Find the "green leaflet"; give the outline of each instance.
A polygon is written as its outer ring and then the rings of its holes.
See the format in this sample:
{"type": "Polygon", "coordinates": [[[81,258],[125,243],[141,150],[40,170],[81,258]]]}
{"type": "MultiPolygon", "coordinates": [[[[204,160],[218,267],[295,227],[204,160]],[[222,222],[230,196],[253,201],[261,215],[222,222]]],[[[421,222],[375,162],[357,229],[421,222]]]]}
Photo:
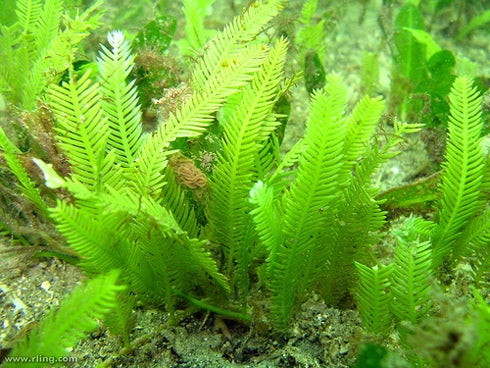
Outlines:
{"type": "Polygon", "coordinates": [[[42,94],[49,83],[59,81],[63,72],[70,68],[74,58],[76,46],[88,35],[87,31],[96,27],[102,14],[100,10],[101,1],[96,2],[84,12],[79,15],[76,20],[63,13],[63,0],[17,0],[16,7],[17,22],[8,26],[0,24],[0,56],[2,60],[3,69],[0,75],[0,92],[4,92],[10,102],[27,110],[33,110],[37,99],[42,94]],[[63,22],[64,28],[60,29],[63,14],[65,17],[63,22]]]}

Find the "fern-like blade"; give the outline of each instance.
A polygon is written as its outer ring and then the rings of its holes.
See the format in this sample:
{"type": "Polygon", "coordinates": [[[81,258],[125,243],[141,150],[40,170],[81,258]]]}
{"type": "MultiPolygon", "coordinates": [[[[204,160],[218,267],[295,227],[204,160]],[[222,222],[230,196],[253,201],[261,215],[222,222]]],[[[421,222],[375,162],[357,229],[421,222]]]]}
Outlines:
{"type": "Polygon", "coordinates": [[[42,0],[16,0],[16,6],[15,13],[16,13],[19,25],[21,28],[24,35],[33,34],[36,27],[36,22],[42,10],[42,0]]]}
{"type": "Polygon", "coordinates": [[[30,178],[18,157],[20,151],[9,139],[2,128],[0,126],[0,146],[4,152],[4,157],[12,172],[16,177],[20,184],[20,188],[23,193],[30,201],[36,205],[37,209],[47,216],[48,208],[45,202],[42,198],[39,189],[30,178]]]}
{"type": "Polygon", "coordinates": [[[101,92],[103,96],[101,104],[106,115],[110,133],[108,139],[108,149],[114,149],[116,157],[116,163],[120,163],[124,167],[132,166],[142,143],[141,111],[138,102],[138,96],[134,81],[127,83],[126,81],[133,67],[134,59],[128,41],[124,39],[122,32],[115,31],[109,34],[108,38],[111,48],[102,47],[98,61],[101,83],[101,92]]]}
{"type": "MultiPolygon", "coordinates": [[[[272,108],[279,92],[279,84],[284,64],[287,45],[282,39],[270,52],[262,67],[249,85],[245,87],[243,92],[239,94],[240,100],[225,117],[223,122],[224,128],[223,151],[218,157],[217,163],[213,170],[213,176],[210,183],[211,199],[209,206],[209,215],[218,240],[225,248],[227,261],[226,272],[231,275],[237,263],[239,268],[236,277],[244,283],[248,278],[248,272],[247,255],[250,251],[249,237],[248,233],[250,229],[250,218],[244,215],[249,209],[248,193],[257,179],[254,160],[257,152],[261,150],[266,140],[278,124],[272,116],[272,108]]],[[[242,290],[248,289],[243,285],[242,290]]]]}
{"type": "Polygon", "coordinates": [[[359,305],[359,309],[364,327],[370,332],[382,335],[387,334],[391,325],[391,317],[390,304],[392,296],[389,290],[391,276],[393,269],[393,265],[369,267],[357,262],[355,263],[360,280],[358,293],[359,305]]]}
{"type": "Polygon", "coordinates": [[[326,261],[326,248],[318,243],[318,236],[323,226],[322,211],[328,211],[330,202],[340,187],[338,177],[342,167],[343,149],[345,137],[345,126],[342,122],[344,112],[346,95],[345,88],[338,77],[331,76],[325,90],[318,90],[313,94],[305,139],[305,148],[298,160],[299,166],[295,180],[283,198],[284,217],[283,221],[284,243],[279,249],[277,259],[272,266],[274,270],[270,287],[273,293],[272,300],[272,313],[279,326],[284,326],[291,316],[293,307],[297,302],[305,297],[326,261]]]}
{"type": "Polygon", "coordinates": [[[482,99],[471,78],[460,77],[455,80],[450,96],[450,110],[448,138],[443,172],[441,176],[441,187],[442,197],[440,205],[439,223],[434,232],[433,238],[434,254],[434,267],[439,266],[450,252],[453,245],[462,231],[467,220],[475,214],[482,205],[480,197],[480,188],[484,167],[483,151],[481,143],[481,107],[482,99]]]}
{"type": "MultiPolygon", "coordinates": [[[[391,285],[391,290],[393,294],[393,299],[391,305],[393,314],[398,322],[406,321],[415,326],[430,310],[432,303],[430,297],[430,284],[429,279],[431,274],[432,262],[432,255],[431,242],[420,240],[427,236],[419,233],[419,229],[425,227],[426,221],[420,218],[411,217],[406,222],[403,228],[395,233],[397,240],[391,285]]],[[[406,342],[406,337],[409,329],[401,325],[397,328],[401,333],[402,341],[406,342]]]]}

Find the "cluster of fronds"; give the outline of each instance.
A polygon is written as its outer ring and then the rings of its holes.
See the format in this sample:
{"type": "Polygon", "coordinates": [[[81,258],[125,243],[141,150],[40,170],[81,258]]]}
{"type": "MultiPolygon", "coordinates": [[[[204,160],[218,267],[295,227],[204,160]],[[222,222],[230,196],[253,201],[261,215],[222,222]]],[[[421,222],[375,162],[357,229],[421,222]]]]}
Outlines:
{"type": "MultiPolygon", "coordinates": [[[[110,49],[103,49],[99,58],[100,84],[92,82],[88,73],[77,79],[71,78],[70,82],[49,88],[48,98],[57,120],[56,130],[62,147],[73,169],[70,179],[63,183],[73,194],[77,200],[77,205],[61,202],[51,212],[60,231],[83,259],[81,266],[90,273],[101,273],[115,268],[123,270],[124,280],[142,297],[165,302],[171,310],[172,288],[183,289],[192,281],[187,275],[200,274],[196,279],[207,279],[201,272],[208,272],[224,286],[224,281],[204,247],[204,241],[189,237],[161,201],[160,196],[143,195],[137,184],[137,158],[145,139],[142,133],[136,90],[132,82],[127,83],[126,79],[132,67],[132,58],[128,44],[119,31],[109,35],[110,49]]],[[[160,172],[164,169],[164,159],[160,163],[160,172]]]]}
{"type": "MultiPolygon", "coordinates": [[[[345,115],[346,91],[338,77],[331,76],[327,87],[313,93],[306,135],[287,155],[281,157],[275,131],[279,124],[273,107],[284,92],[282,85],[287,42],[280,38],[273,47],[262,42],[256,37],[281,8],[282,1],[256,2],[207,44],[206,51],[194,67],[189,83],[190,96],[159,125],[154,134],[142,134],[141,116],[135,83],[128,80],[135,59],[121,32],[109,33],[109,47],[102,47],[95,69],[79,75],[70,69],[69,81],[50,85],[46,99],[54,115],[56,139],[70,166],[70,176],[62,177],[48,164],[35,160],[44,172],[48,187],[68,189],[72,198],[59,201],[49,212],[58,229],[81,258],[80,266],[90,275],[121,269],[123,281],[142,299],[164,303],[172,312],[175,296],[198,300],[186,293],[210,293],[234,291],[243,303],[250,289],[250,276],[257,258],[267,258],[267,282],[272,292],[272,317],[281,327],[287,323],[295,307],[316,288],[329,303],[335,304],[342,298],[350,283],[355,259],[360,259],[384,221],[384,215],[373,198],[374,192],[369,183],[373,171],[391,155],[390,150],[398,141],[393,139],[380,149],[374,139],[377,123],[384,106],[382,99],[363,99],[349,116],[345,115]],[[193,165],[192,160],[176,153],[176,140],[198,138],[213,123],[218,110],[220,149],[209,179],[193,165]],[[204,230],[185,191],[199,188],[207,225],[204,230]],[[211,255],[209,244],[218,245],[224,261],[219,263],[211,255]]],[[[25,180],[24,190],[36,200],[31,183],[25,180]]]]}
{"type": "Polygon", "coordinates": [[[74,60],[75,51],[82,39],[89,35],[89,29],[94,29],[97,25],[102,13],[97,10],[101,3],[97,2],[83,13],[71,18],[63,9],[63,0],[17,0],[15,13],[17,17],[16,23],[0,25],[0,57],[2,61],[2,73],[0,73],[0,92],[6,95],[10,102],[27,110],[33,110],[36,105],[36,100],[42,93],[48,84],[59,81],[62,75],[71,65],[74,60]]]}
{"type": "Polygon", "coordinates": [[[257,142],[265,141],[276,126],[272,108],[279,94],[287,42],[281,40],[271,48],[260,42],[251,42],[280,8],[281,1],[255,5],[215,37],[194,69],[190,82],[192,92],[189,98],[161,124],[153,134],[142,134],[141,117],[135,84],[127,81],[135,60],[121,32],[112,32],[108,38],[110,47],[103,47],[97,62],[99,74],[93,76],[88,72],[81,76],[71,73],[69,81],[49,87],[47,99],[56,119],[55,130],[59,143],[72,169],[70,177],[61,177],[49,165],[36,161],[44,171],[47,185],[53,188],[65,187],[75,200],[60,201],[50,212],[59,230],[82,259],[80,266],[90,274],[104,273],[113,269],[122,269],[122,279],[139,298],[164,303],[171,312],[176,294],[192,300],[186,293],[195,290],[220,290],[225,293],[238,278],[229,267],[222,275],[208,248],[209,240],[221,243],[225,249],[227,264],[231,265],[236,261],[242,268],[238,275],[246,275],[245,248],[222,235],[236,226],[231,221],[237,221],[235,240],[243,234],[241,213],[243,204],[248,205],[247,194],[256,179],[248,161],[256,156],[257,142]],[[177,151],[171,146],[177,138],[196,138],[214,121],[214,113],[225,104],[230,114],[220,121],[224,128],[224,149],[219,157],[214,176],[209,185],[210,195],[208,208],[210,226],[216,235],[207,240],[200,237],[196,217],[179,181],[192,170],[189,160],[175,154],[172,165],[167,166],[168,157],[177,151]],[[176,165],[188,165],[183,169],[177,174],[176,165]],[[235,180],[232,193],[227,179],[235,180]],[[240,182],[244,174],[249,181],[240,182]]]}
{"type": "MultiPolygon", "coordinates": [[[[335,75],[328,78],[326,87],[313,93],[305,138],[279,163],[277,170],[255,185],[251,193],[251,200],[256,207],[252,213],[258,235],[268,252],[268,274],[272,296],[272,315],[277,326],[286,327],[296,306],[316,289],[327,303],[335,305],[340,302],[354,279],[354,261],[362,259],[375,239],[375,233],[384,225],[384,215],[373,197],[376,191],[371,187],[371,177],[377,166],[392,155],[391,148],[398,143],[398,139],[390,139],[381,150],[374,138],[379,118],[384,106],[382,99],[363,98],[349,115],[345,115],[346,89],[335,75]],[[297,169],[292,171],[285,170],[297,162],[297,169]],[[285,178],[292,179],[290,186],[285,178]]],[[[416,128],[397,124],[397,134],[416,128]]]]}
{"type": "MultiPolygon", "coordinates": [[[[481,132],[483,124],[481,117],[481,97],[475,88],[470,78],[461,77],[456,79],[450,97],[451,114],[448,124],[447,150],[440,185],[441,195],[436,222],[414,217],[410,217],[405,223],[402,229],[395,233],[398,241],[393,265],[379,269],[376,265],[373,269],[358,263],[358,273],[361,280],[359,291],[359,306],[364,325],[372,332],[386,335],[390,330],[390,322],[392,318],[396,321],[397,329],[404,344],[410,345],[408,337],[421,322],[426,320],[431,313],[432,298],[431,285],[437,288],[437,279],[443,266],[443,272],[451,272],[448,266],[453,265],[457,262],[473,259],[473,278],[477,286],[489,269],[488,247],[490,223],[488,205],[484,203],[483,188],[488,178],[484,176],[486,171],[481,141],[481,132]],[[382,308],[389,303],[390,309],[382,308]]],[[[481,352],[481,344],[488,344],[486,333],[482,333],[474,345],[466,348],[481,352]]],[[[480,310],[480,317],[485,319],[486,310],[480,310]]]]}
{"type": "MultiPolygon", "coordinates": [[[[135,59],[121,31],[109,33],[107,46],[102,46],[95,69],[76,74],[68,57],[62,62],[54,52],[70,56],[71,42],[79,42],[90,22],[85,18],[63,32],[53,31],[61,16],[61,1],[24,1],[19,1],[18,23],[11,27],[1,26],[0,43],[2,50],[12,50],[9,61],[26,61],[34,75],[25,80],[12,78],[13,72],[9,69],[0,87],[13,101],[30,110],[49,79],[40,69],[69,70],[67,80],[47,87],[46,102],[53,114],[56,143],[69,164],[69,174],[41,160],[34,160],[43,171],[47,187],[68,191],[50,209],[19,160],[19,150],[0,129],[0,141],[5,157],[25,196],[56,223],[57,228],[80,258],[80,266],[91,276],[106,274],[106,284],[92,299],[91,311],[81,311],[79,330],[68,323],[61,348],[92,327],[92,320],[111,308],[118,317],[108,323],[124,336],[132,303],[117,304],[111,299],[119,288],[115,284],[116,275],[139,300],[164,304],[172,315],[177,296],[204,308],[248,321],[247,300],[254,278],[262,266],[271,297],[271,318],[278,328],[286,328],[296,308],[315,291],[330,305],[339,305],[354,283],[356,266],[360,280],[359,308],[366,327],[373,333],[387,334],[394,318],[401,333],[404,322],[415,326],[431,311],[429,280],[437,267],[469,255],[483,254],[475,272],[477,279],[489,269],[490,257],[485,247],[490,237],[489,211],[483,199],[485,163],[481,145],[481,99],[468,78],[457,78],[452,92],[447,155],[440,186],[442,195],[437,222],[411,218],[397,235],[397,247],[393,265],[371,268],[355,262],[365,260],[370,246],[377,241],[386,216],[376,200],[372,177],[379,165],[392,157],[404,134],[419,130],[420,126],[395,122],[394,133],[381,144],[376,128],[385,105],[381,98],[362,98],[350,114],[346,113],[347,90],[337,75],[330,75],[324,88],[312,91],[305,135],[289,152],[282,156],[276,131],[280,124],[275,105],[285,92],[284,70],[288,41],[280,37],[273,45],[259,38],[268,22],[278,13],[284,1],[254,2],[209,42],[193,67],[188,85],[188,96],[161,120],[155,132],[144,134],[136,83],[129,80],[135,59]],[[216,157],[208,174],[198,169],[182,141],[198,140],[215,127],[216,157]],[[210,296],[220,300],[238,300],[242,307],[238,313],[231,302],[222,308],[208,303],[210,296]],[[24,55],[14,45],[22,43],[29,52],[24,55]]],[[[52,324],[58,317],[50,317],[41,329],[51,343],[57,339],[52,324]]],[[[315,11],[317,1],[308,1],[302,12],[305,24],[315,11]]],[[[203,46],[204,40],[194,35],[188,40],[194,49],[203,46]]],[[[39,354],[60,356],[62,351],[43,351],[39,354]]],[[[59,316],[74,308],[69,300],[59,316]]],[[[28,354],[34,353],[26,342],[20,349],[28,354]]],[[[311,27],[310,34],[318,34],[320,28],[311,27]]],[[[188,14],[192,14],[191,3],[186,1],[188,14]]],[[[45,335],[37,334],[32,339],[39,340],[45,335]]]]}
{"type": "Polygon", "coordinates": [[[11,12],[11,18],[5,16],[0,27],[0,57],[2,61],[2,71],[0,75],[0,92],[5,101],[7,119],[0,129],[0,146],[3,150],[5,159],[2,164],[8,166],[16,178],[11,177],[6,169],[0,173],[0,231],[8,234],[14,239],[23,243],[43,243],[69,254],[51,223],[47,219],[47,207],[53,203],[55,194],[48,190],[40,194],[37,179],[28,156],[37,156],[49,160],[61,169],[62,158],[53,141],[52,126],[52,119],[49,109],[40,100],[49,84],[59,82],[68,68],[72,66],[79,44],[98,24],[102,14],[100,1],[96,2],[89,8],[75,15],[63,6],[63,0],[15,0],[15,10],[11,12]],[[22,155],[25,151],[29,151],[29,155],[22,155]],[[16,180],[18,188],[14,188],[16,180]]]}

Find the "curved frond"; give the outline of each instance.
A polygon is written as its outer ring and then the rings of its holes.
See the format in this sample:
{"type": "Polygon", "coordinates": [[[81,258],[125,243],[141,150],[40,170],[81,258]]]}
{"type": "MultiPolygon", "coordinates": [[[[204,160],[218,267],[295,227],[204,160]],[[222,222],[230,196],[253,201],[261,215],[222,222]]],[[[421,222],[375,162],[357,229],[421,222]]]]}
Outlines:
{"type": "MultiPolygon", "coordinates": [[[[12,351],[11,356],[20,357],[54,357],[59,358],[68,355],[68,348],[72,347],[82,338],[86,336],[98,326],[98,320],[102,319],[118,305],[118,293],[126,287],[116,284],[119,275],[119,271],[114,270],[106,274],[88,281],[88,283],[75,289],[72,294],[63,300],[58,310],[52,312],[39,323],[12,351]]],[[[46,362],[40,361],[37,365],[33,359],[34,364],[28,366],[44,367],[46,362]]],[[[8,364],[5,366],[18,366],[8,364]]]]}
{"type": "Polygon", "coordinates": [[[18,156],[20,151],[9,139],[2,128],[0,126],[0,148],[2,148],[4,152],[4,157],[11,171],[16,177],[20,184],[19,186],[22,192],[30,201],[36,205],[37,209],[41,211],[44,215],[48,213],[48,207],[42,198],[39,189],[36,185],[30,178],[20,160],[18,156]]]}

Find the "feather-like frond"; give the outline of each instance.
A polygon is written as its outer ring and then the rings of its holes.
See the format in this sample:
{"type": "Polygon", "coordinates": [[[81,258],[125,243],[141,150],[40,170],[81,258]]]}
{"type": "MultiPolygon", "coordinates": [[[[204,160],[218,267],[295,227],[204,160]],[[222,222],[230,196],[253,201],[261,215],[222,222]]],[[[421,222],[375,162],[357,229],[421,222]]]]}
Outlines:
{"type": "Polygon", "coordinates": [[[248,195],[254,183],[257,179],[257,172],[255,168],[255,159],[257,152],[261,150],[267,139],[278,124],[272,116],[272,109],[278,94],[285,58],[287,44],[286,40],[281,40],[270,52],[262,67],[251,82],[240,94],[238,104],[225,115],[222,124],[224,125],[223,152],[219,154],[210,183],[211,195],[208,209],[210,221],[216,235],[216,240],[225,247],[227,262],[226,271],[231,275],[236,263],[242,270],[235,275],[240,280],[245,280],[248,276],[245,254],[250,253],[250,244],[247,244],[250,218],[243,215],[249,211],[250,204],[248,200],[248,195]]]}
{"type": "Polygon", "coordinates": [[[37,209],[46,215],[48,212],[48,208],[45,202],[42,198],[39,189],[30,178],[18,157],[20,151],[9,139],[2,128],[0,126],[0,146],[3,150],[4,157],[12,172],[18,180],[20,184],[19,186],[22,192],[30,201],[36,205],[37,209]]]}
{"type": "Polygon", "coordinates": [[[371,98],[367,96],[360,100],[356,105],[348,120],[347,127],[346,143],[344,149],[346,157],[345,158],[348,163],[354,162],[360,158],[366,156],[365,152],[370,150],[370,144],[373,136],[376,130],[377,125],[385,106],[384,101],[380,98],[371,98]]]}
{"type": "Polygon", "coordinates": [[[141,112],[138,102],[138,95],[134,80],[128,83],[126,81],[134,65],[134,55],[131,54],[130,45],[121,32],[116,31],[108,34],[108,38],[111,49],[101,46],[98,61],[102,99],[101,104],[105,114],[109,128],[108,149],[114,149],[116,157],[116,162],[127,168],[133,165],[142,142],[141,112]]]}
{"type": "Polygon", "coordinates": [[[324,217],[321,211],[329,211],[330,204],[341,185],[338,177],[343,164],[343,149],[346,131],[343,121],[346,98],[346,90],[338,77],[330,76],[326,88],[313,92],[306,134],[304,139],[305,147],[298,161],[298,170],[294,181],[283,197],[283,222],[284,244],[279,248],[276,263],[270,266],[275,270],[270,285],[272,292],[272,313],[279,326],[284,326],[290,318],[294,306],[307,295],[326,261],[326,247],[318,243],[319,235],[323,226],[324,217]]]}
{"type": "Polygon", "coordinates": [[[267,261],[272,265],[277,262],[276,258],[279,247],[283,242],[283,236],[281,226],[281,214],[275,203],[274,193],[273,189],[261,181],[258,181],[253,187],[250,193],[250,198],[249,200],[255,207],[250,213],[254,221],[256,230],[261,241],[268,251],[268,257],[267,261]]]}
{"type": "Polygon", "coordinates": [[[81,210],[73,205],[59,201],[56,207],[51,210],[51,214],[61,234],[66,238],[68,245],[76,251],[82,259],[80,266],[86,271],[91,274],[95,274],[122,267],[125,261],[119,257],[121,253],[117,251],[123,241],[120,237],[114,237],[112,233],[105,228],[101,218],[94,218],[93,213],[81,210]]]}
{"type": "Polygon", "coordinates": [[[318,214],[320,209],[325,206],[334,195],[340,184],[336,180],[342,165],[344,140],[346,132],[345,126],[342,122],[346,101],[346,90],[338,77],[331,75],[325,90],[320,90],[313,94],[311,103],[310,114],[306,128],[305,143],[306,147],[298,161],[299,166],[295,181],[284,197],[285,227],[286,242],[293,242],[297,239],[305,239],[314,234],[321,225],[322,219],[318,214]],[[326,130],[330,134],[325,134],[326,130]]]}
{"type": "Polygon", "coordinates": [[[200,51],[214,31],[209,30],[204,27],[205,16],[209,8],[216,0],[184,0],[182,5],[185,18],[185,39],[181,40],[180,46],[181,53],[184,55],[194,55],[200,51]]]}
{"type": "Polygon", "coordinates": [[[484,276],[490,272],[490,207],[487,203],[486,209],[468,223],[460,237],[456,242],[453,251],[455,257],[463,256],[465,257],[469,256],[474,258],[475,262],[472,266],[472,272],[477,283],[481,282],[485,280],[484,276]]]}
{"type": "Polygon", "coordinates": [[[70,69],[75,58],[76,48],[89,33],[87,31],[97,26],[102,13],[98,8],[101,6],[101,0],[96,1],[93,5],[73,19],[65,15],[63,22],[63,27],[59,27],[62,20],[62,0],[50,0],[45,2],[38,24],[39,26],[36,32],[37,36],[34,42],[29,46],[32,50],[24,61],[28,67],[23,88],[23,106],[29,109],[33,109],[36,99],[49,83],[57,83],[65,71],[70,69]]]}
{"type": "Polygon", "coordinates": [[[191,84],[194,89],[199,91],[205,88],[208,88],[214,84],[213,80],[228,69],[238,62],[239,54],[248,47],[247,45],[256,38],[258,34],[262,32],[265,25],[278,14],[284,3],[284,0],[270,0],[268,1],[256,1],[249,6],[244,13],[236,17],[206,45],[207,50],[192,73],[191,84]]]}
{"type": "Polygon", "coordinates": [[[36,32],[33,33],[36,41],[37,47],[40,50],[44,50],[49,48],[51,44],[58,34],[61,18],[63,11],[63,0],[45,0],[43,6],[42,10],[37,17],[36,28],[36,32]]]}
{"type": "Polygon", "coordinates": [[[438,225],[434,231],[432,242],[433,246],[434,267],[439,266],[450,252],[456,240],[463,230],[466,222],[482,208],[480,189],[484,167],[484,159],[481,141],[481,131],[482,127],[481,114],[482,98],[471,78],[457,78],[454,83],[449,97],[450,101],[450,115],[448,124],[449,128],[444,166],[444,170],[441,174],[441,182],[440,189],[442,193],[438,225]]]}
{"type": "Polygon", "coordinates": [[[377,232],[385,223],[385,214],[374,199],[376,193],[371,184],[372,178],[376,170],[387,158],[383,151],[389,148],[380,149],[373,139],[378,122],[384,107],[384,100],[364,97],[356,106],[345,122],[347,131],[344,148],[344,161],[340,181],[344,183],[342,192],[338,196],[333,208],[327,212],[324,226],[330,230],[322,234],[322,243],[327,244],[328,263],[325,269],[324,275],[318,285],[319,292],[327,303],[331,305],[337,305],[352,286],[355,279],[355,272],[354,261],[363,259],[368,251],[370,246],[377,241],[377,232]]]}
{"type": "Polygon", "coordinates": [[[235,92],[252,78],[253,74],[261,64],[267,52],[261,47],[252,45],[248,47],[232,61],[225,69],[221,67],[218,74],[212,77],[205,89],[194,91],[190,99],[174,114],[170,114],[168,120],[162,123],[154,134],[150,135],[142,147],[138,160],[137,170],[138,188],[149,193],[159,193],[163,184],[160,174],[165,164],[165,159],[171,152],[169,148],[171,142],[180,137],[197,137],[205,130],[214,119],[214,114],[224,103],[227,97],[235,92]]]}
{"type": "MultiPolygon", "coordinates": [[[[330,229],[322,233],[322,243],[326,245],[328,264],[318,286],[319,291],[325,301],[331,305],[337,305],[352,286],[355,279],[355,272],[354,261],[362,260],[369,251],[371,245],[375,244],[378,239],[377,232],[385,225],[385,213],[380,208],[378,203],[373,199],[376,193],[371,186],[371,182],[374,172],[385,159],[376,144],[371,144],[371,136],[366,136],[367,140],[364,144],[372,149],[360,151],[368,155],[354,165],[355,175],[350,174],[348,184],[338,196],[334,208],[325,215],[326,219],[324,223],[325,228],[330,229]]],[[[350,171],[352,166],[346,165],[350,171]]]]}
{"type": "Polygon", "coordinates": [[[69,246],[74,249],[81,259],[79,266],[88,274],[95,275],[115,269],[121,269],[124,277],[133,291],[140,292],[152,287],[152,276],[147,276],[147,270],[141,267],[141,260],[143,256],[122,230],[124,225],[129,223],[127,214],[110,216],[103,211],[107,208],[110,196],[100,197],[101,193],[88,190],[85,185],[67,180],[65,186],[77,197],[82,197],[83,201],[78,201],[77,206],[59,200],[57,206],[51,209],[51,216],[55,222],[59,231],[66,239],[69,246]]]}
{"type": "Polygon", "coordinates": [[[16,65],[16,53],[13,51],[17,41],[15,31],[15,26],[8,27],[0,23],[0,57],[4,64],[2,73],[0,73],[0,92],[6,95],[13,101],[19,100],[17,96],[21,92],[15,88],[16,82],[14,78],[15,72],[23,73],[26,67],[25,65],[16,65]]]}
{"type": "MultiPolygon", "coordinates": [[[[431,241],[421,241],[419,232],[417,232],[418,223],[425,220],[413,217],[408,219],[401,230],[395,233],[397,239],[391,289],[393,294],[392,307],[393,314],[398,322],[407,321],[414,325],[418,323],[428,312],[432,304],[430,298],[430,279],[432,266],[431,241]]],[[[398,326],[403,335],[404,327],[398,326]]]]}
{"type": "Polygon", "coordinates": [[[198,231],[197,220],[194,209],[189,201],[187,200],[185,191],[180,187],[176,181],[173,171],[170,166],[167,166],[164,173],[164,178],[166,185],[163,187],[161,195],[162,199],[162,203],[173,215],[175,219],[183,230],[192,238],[197,237],[198,235],[198,231]]]}
{"type": "Polygon", "coordinates": [[[384,335],[388,333],[391,325],[392,316],[390,309],[390,305],[392,297],[391,293],[389,289],[393,265],[369,267],[357,262],[355,264],[360,280],[358,294],[358,305],[363,324],[366,329],[373,333],[384,335]]]}
{"type": "Polygon", "coordinates": [[[33,34],[36,28],[38,19],[41,13],[42,9],[42,0],[20,0],[16,2],[16,8],[15,12],[17,16],[19,26],[20,26],[24,35],[33,34]]]}
{"type": "MultiPolygon", "coordinates": [[[[150,270],[155,280],[148,279],[144,276],[140,277],[148,282],[146,288],[151,289],[155,282],[161,282],[161,288],[151,292],[161,295],[173,294],[172,287],[181,288],[186,288],[200,282],[207,276],[213,279],[226,290],[228,287],[226,278],[219,272],[216,264],[205,247],[206,242],[191,237],[183,230],[169,211],[150,197],[143,197],[127,188],[118,190],[109,187],[109,194],[102,197],[102,205],[105,217],[113,219],[111,224],[105,224],[106,228],[118,229],[116,234],[125,240],[122,246],[135,248],[134,257],[141,260],[137,266],[133,259],[128,262],[128,266],[135,267],[136,272],[144,272],[150,270]],[[202,277],[189,277],[190,274],[200,275],[202,277]]],[[[123,248],[120,252],[133,252],[132,250],[123,248]]]]}
{"type": "Polygon", "coordinates": [[[6,91],[9,101],[28,110],[33,110],[36,105],[36,101],[45,90],[48,84],[52,82],[58,82],[65,71],[71,67],[76,50],[81,40],[88,35],[87,29],[95,28],[102,13],[99,9],[101,5],[101,0],[96,1],[93,5],[73,19],[66,15],[63,20],[63,28],[61,24],[63,12],[63,0],[18,0],[16,6],[17,22],[10,26],[0,25],[0,54],[3,64],[3,70],[0,74],[0,90],[6,91]]]}

